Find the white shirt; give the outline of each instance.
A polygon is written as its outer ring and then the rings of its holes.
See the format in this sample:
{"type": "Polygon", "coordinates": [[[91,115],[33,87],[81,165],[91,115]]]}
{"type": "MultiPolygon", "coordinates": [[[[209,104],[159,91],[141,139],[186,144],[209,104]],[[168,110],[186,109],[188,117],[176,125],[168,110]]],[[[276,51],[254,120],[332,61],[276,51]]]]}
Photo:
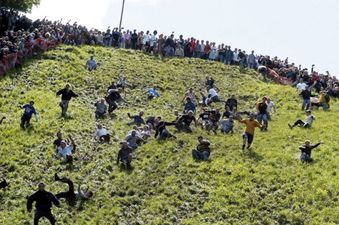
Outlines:
{"type": "Polygon", "coordinates": [[[307,116],[307,117],[305,121],[305,123],[310,125],[311,127],[313,120],[316,118],[312,115],[311,115],[307,116]]]}
{"type": "Polygon", "coordinates": [[[56,149],[58,149],[58,154],[64,158],[66,158],[68,156],[72,155],[73,145],[67,145],[63,150],[60,146],[56,149]]]}
{"type": "Polygon", "coordinates": [[[150,38],[150,46],[154,47],[157,41],[157,39],[156,35],[152,35],[150,38]]]}
{"type": "Polygon", "coordinates": [[[267,110],[268,114],[270,111],[274,106],[274,102],[272,101],[270,101],[267,105],[267,110]]]}
{"type": "Polygon", "coordinates": [[[218,95],[215,89],[213,88],[212,87],[209,91],[209,94],[211,97],[212,98],[216,96],[218,96],[218,95]]]}
{"type": "Polygon", "coordinates": [[[308,84],[302,83],[298,83],[296,87],[300,92],[306,89],[307,85],[308,84]]]}
{"type": "Polygon", "coordinates": [[[108,131],[104,128],[100,128],[102,129],[97,129],[96,132],[96,136],[99,137],[104,136],[108,134],[108,131]]]}

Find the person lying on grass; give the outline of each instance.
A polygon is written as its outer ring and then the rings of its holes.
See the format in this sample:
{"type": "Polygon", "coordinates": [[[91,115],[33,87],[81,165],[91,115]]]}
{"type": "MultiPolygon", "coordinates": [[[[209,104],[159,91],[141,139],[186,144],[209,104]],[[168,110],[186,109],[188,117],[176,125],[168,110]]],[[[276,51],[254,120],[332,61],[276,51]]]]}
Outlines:
{"type": "Polygon", "coordinates": [[[60,178],[56,172],[54,178],[54,180],[59,182],[66,183],[68,186],[68,191],[64,192],[61,192],[55,195],[58,200],[62,198],[66,199],[67,203],[70,205],[75,206],[78,199],[79,200],[82,202],[88,200],[93,196],[93,192],[88,190],[88,188],[84,191],[81,190],[81,186],[79,183],[78,187],[77,192],[75,192],[74,187],[74,185],[71,179],[67,178],[60,178]]]}
{"type": "Polygon", "coordinates": [[[143,118],[142,118],[144,114],[144,111],[140,111],[138,115],[133,115],[132,117],[130,113],[127,113],[128,117],[131,119],[133,119],[133,121],[129,122],[128,125],[133,125],[142,126],[140,125],[145,124],[145,122],[143,118]]]}
{"type": "Polygon", "coordinates": [[[199,144],[197,145],[196,149],[192,150],[192,155],[193,159],[198,160],[200,160],[207,161],[210,155],[211,150],[210,149],[210,141],[206,139],[205,139],[201,136],[199,136],[198,139],[199,144]]]}
{"type": "Polygon", "coordinates": [[[311,157],[312,150],[317,147],[321,144],[323,144],[323,143],[321,140],[319,143],[315,144],[310,144],[312,143],[308,140],[306,140],[303,145],[302,144],[299,148],[301,151],[300,160],[303,162],[311,162],[314,160],[311,157]]]}
{"type": "Polygon", "coordinates": [[[299,119],[292,125],[288,124],[289,128],[292,129],[297,126],[301,127],[302,128],[311,128],[312,126],[312,124],[315,119],[316,118],[312,115],[311,110],[307,110],[306,113],[306,117],[305,121],[303,121],[300,119],[299,119]]]}

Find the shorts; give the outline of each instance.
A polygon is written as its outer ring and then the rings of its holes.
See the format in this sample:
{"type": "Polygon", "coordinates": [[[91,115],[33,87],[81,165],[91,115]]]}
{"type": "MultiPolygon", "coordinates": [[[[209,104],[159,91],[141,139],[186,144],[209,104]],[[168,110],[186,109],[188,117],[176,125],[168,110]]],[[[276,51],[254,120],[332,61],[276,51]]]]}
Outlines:
{"type": "Polygon", "coordinates": [[[248,139],[247,140],[248,145],[252,144],[254,136],[255,135],[250,134],[246,132],[244,132],[242,136],[244,139],[248,139]]]}

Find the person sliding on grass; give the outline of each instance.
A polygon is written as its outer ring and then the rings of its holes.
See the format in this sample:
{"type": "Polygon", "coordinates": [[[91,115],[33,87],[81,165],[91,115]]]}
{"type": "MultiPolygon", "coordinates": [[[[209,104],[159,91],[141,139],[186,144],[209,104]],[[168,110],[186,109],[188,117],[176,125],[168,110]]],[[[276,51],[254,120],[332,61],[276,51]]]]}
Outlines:
{"type": "Polygon", "coordinates": [[[205,139],[201,136],[199,136],[198,139],[199,143],[196,148],[197,149],[192,150],[192,153],[193,159],[198,160],[200,160],[207,161],[210,155],[211,150],[210,149],[210,141],[206,139],[205,139]]]}
{"type": "Polygon", "coordinates": [[[135,130],[131,130],[133,131],[125,137],[125,141],[129,144],[127,145],[134,150],[138,148],[138,146],[142,143],[146,143],[146,142],[141,136],[139,132],[140,131],[135,130]]]}
{"type": "Polygon", "coordinates": [[[313,149],[317,147],[321,144],[323,144],[323,142],[322,141],[316,144],[312,145],[311,144],[309,140],[306,140],[303,145],[302,144],[299,148],[301,151],[300,160],[303,162],[311,162],[314,160],[311,157],[311,153],[313,149]]]}
{"type": "Polygon", "coordinates": [[[52,203],[59,208],[60,208],[60,203],[56,197],[55,195],[50,192],[45,191],[45,184],[40,182],[38,186],[39,190],[30,196],[28,197],[27,206],[27,211],[30,212],[32,211],[32,206],[33,202],[36,202],[35,207],[36,208],[34,218],[34,225],[38,225],[39,223],[39,218],[44,217],[48,219],[52,225],[54,225],[56,221],[51,211],[52,203]]]}
{"type": "Polygon", "coordinates": [[[161,117],[157,117],[155,120],[155,128],[156,132],[154,137],[156,138],[158,137],[158,141],[167,139],[168,138],[172,137],[176,138],[175,136],[170,133],[169,132],[166,127],[167,126],[177,125],[176,124],[176,122],[168,122],[162,121],[162,119],[161,117]],[[159,137],[157,136],[159,135],[159,137]]]}
{"type": "Polygon", "coordinates": [[[243,151],[247,143],[247,149],[250,149],[253,142],[255,127],[260,128],[263,126],[256,120],[255,119],[255,114],[251,113],[248,119],[241,119],[241,117],[238,118],[239,122],[245,124],[245,129],[242,135],[243,139],[243,143],[242,147],[243,151]]]}
{"type": "Polygon", "coordinates": [[[32,116],[32,114],[34,114],[37,122],[38,122],[38,114],[35,109],[34,106],[34,101],[30,101],[30,103],[28,104],[23,105],[25,106],[20,106],[20,108],[25,110],[24,113],[21,118],[21,122],[20,127],[24,129],[24,128],[29,126],[30,124],[30,120],[32,116]]]}
{"type": "Polygon", "coordinates": [[[306,113],[306,117],[305,121],[303,121],[299,119],[292,125],[288,124],[289,128],[292,129],[297,126],[301,127],[302,128],[311,128],[312,126],[312,124],[315,119],[316,118],[312,115],[310,110],[307,110],[306,113]]]}
{"type": "Polygon", "coordinates": [[[64,89],[59,90],[56,94],[57,96],[61,95],[61,100],[60,104],[59,104],[62,110],[61,116],[64,117],[66,117],[66,114],[68,109],[69,101],[74,97],[78,97],[78,95],[73,92],[70,88],[71,87],[70,84],[66,84],[64,89]]]}
{"type": "Polygon", "coordinates": [[[118,108],[117,101],[123,101],[123,100],[120,93],[121,93],[122,89],[120,88],[116,89],[110,89],[108,90],[108,94],[105,98],[107,103],[109,104],[108,111],[110,113],[111,113],[116,109],[118,108]]]}
{"type": "Polygon", "coordinates": [[[90,56],[90,58],[86,63],[86,69],[89,71],[96,70],[97,68],[97,63],[94,59],[94,56],[90,56]]]}
{"type": "Polygon", "coordinates": [[[196,110],[196,105],[192,102],[191,98],[188,97],[187,96],[186,101],[184,108],[184,113],[189,113],[187,112],[191,111],[195,112],[196,110]]]}
{"type": "Polygon", "coordinates": [[[176,128],[180,131],[189,132],[187,133],[192,133],[192,128],[191,130],[190,125],[192,122],[193,121],[195,122],[195,126],[197,126],[197,122],[195,117],[193,111],[189,110],[188,113],[181,116],[180,116],[176,122],[176,128]]]}
{"type": "Polygon", "coordinates": [[[102,143],[107,142],[105,143],[109,143],[110,141],[110,135],[107,130],[108,129],[104,128],[101,124],[98,124],[97,127],[94,138],[99,140],[102,143]]]}
{"type": "Polygon", "coordinates": [[[128,117],[134,120],[130,122],[129,121],[128,125],[133,125],[142,126],[140,125],[145,124],[145,122],[143,118],[142,118],[144,114],[144,111],[140,111],[138,115],[135,115],[131,116],[130,113],[127,113],[128,117]]]}
{"type": "Polygon", "coordinates": [[[69,146],[65,140],[63,140],[60,142],[60,146],[57,149],[57,156],[58,158],[62,157],[63,159],[63,163],[72,163],[73,161],[73,155],[71,155],[75,152],[76,148],[76,145],[74,141],[70,135],[69,137],[71,141],[71,143],[69,146]]]}
{"type": "Polygon", "coordinates": [[[100,99],[94,104],[96,108],[95,115],[96,119],[102,118],[106,115],[107,111],[107,105],[105,104],[105,100],[106,99],[102,98],[100,99]]]}
{"type": "Polygon", "coordinates": [[[53,144],[56,150],[59,151],[57,150],[59,146],[60,148],[61,142],[62,141],[64,140],[65,141],[63,138],[63,135],[61,131],[58,131],[57,134],[57,138],[58,139],[54,140],[53,144]]]}
{"type": "Polygon", "coordinates": [[[132,154],[132,150],[128,145],[126,141],[122,141],[124,142],[120,142],[120,150],[119,150],[117,159],[116,163],[119,164],[120,161],[124,167],[127,169],[131,169],[131,163],[133,155],[132,154]]]}
{"type": "Polygon", "coordinates": [[[77,194],[74,189],[74,185],[72,181],[68,178],[60,178],[56,172],[54,178],[56,182],[57,181],[64,183],[66,183],[68,186],[68,191],[64,192],[61,192],[55,195],[58,200],[62,198],[65,198],[68,204],[74,206],[76,205],[76,201],[79,200],[82,202],[88,200],[93,196],[93,192],[87,189],[83,192],[82,190],[81,192],[81,186],[79,183],[77,191],[77,194]]]}

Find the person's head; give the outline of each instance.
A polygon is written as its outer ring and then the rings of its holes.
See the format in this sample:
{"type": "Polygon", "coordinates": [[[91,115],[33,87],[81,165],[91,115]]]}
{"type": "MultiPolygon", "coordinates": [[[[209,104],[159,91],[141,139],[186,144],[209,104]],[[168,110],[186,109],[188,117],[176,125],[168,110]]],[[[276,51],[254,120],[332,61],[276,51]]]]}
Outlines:
{"type": "Polygon", "coordinates": [[[100,101],[101,104],[104,104],[105,103],[105,99],[103,98],[101,98],[100,101]]]}
{"type": "Polygon", "coordinates": [[[200,137],[199,135],[198,140],[200,143],[203,139],[203,137],[201,136],[200,137]]]}
{"type": "Polygon", "coordinates": [[[139,116],[142,117],[144,115],[144,111],[140,111],[142,112],[139,112],[139,116]]]}
{"type": "Polygon", "coordinates": [[[125,148],[129,146],[128,145],[126,141],[122,141],[121,143],[120,141],[120,146],[121,148],[125,148]]]}
{"type": "Polygon", "coordinates": [[[267,98],[265,95],[262,99],[263,103],[264,102],[268,99],[267,98]]]}
{"type": "Polygon", "coordinates": [[[34,101],[30,101],[30,103],[29,103],[32,107],[34,105],[34,101]]]}
{"type": "Polygon", "coordinates": [[[233,93],[231,96],[232,99],[235,99],[235,95],[233,93]]]}
{"type": "Polygon", "coordinates": [[[65,89],[68,89],[66,90],[70,89],[71,85],[70,87],[70,84],[67,84],[65,85],[65,89]]]}
{"type": "Polygon", "coordinates": [[[194,114],[192,110],[190,110],[189,109],[188,114],[190,117],[194,116],[194,114]]]}
{"type": "Polygon", "coordinates": [[[44,191],[45,189],[45,184],[42,182],[41,181],[38,185],[38,190],[40,191],[44,191]]]}
{"type": "Polygon", "coordinates": [[[148,131],[150,129],[148,125],[144,125],[143,129],[144,131],[148,131]]]}
{"type": "Polygon", "coordinates": [[[305,140],[304,144],[307,146],[309,146],[311,142],[309,141],[311,140],[305,140]]]}
{"type": "Polygon", "coordinates": [[[134,130],[131,132],[131,136],[134,137],[135,137],[137,132],[134,130]]]}
{"type": "Polygon", "coordinates": [[[226,106],[225,109],[225,111],[230,111],[230,107],[228,106],[226,106]]]}
{"type": "Polygon", "coordinates": [[[91,54],[90,59],[93,60],[94,56],[92,55],[91,54]]]}
{"type": "Polygon", "coordinates": [[[254,120],[255,118],[255,114],[253,113],[252,112],[249,116],[250,121],[251,120],[254,120]]]}
{"type": "Polygon", "coordinates": [[[93,196],[93,192],[91,191],[86,191],[84,194],[84,196],[88,199],[92,197],[93,196]]]}
{"type": "Polygon", "coordinates": [[[57,133],[57,137],[58,139],[62,139],[62,135],[63,136],[61,131],[58,131],[57,133]]]}
{"type": "Polygon", "coordinates": [[[97,128],[100,129],[104,128],[103,127],[102,124],[97,124],[97,128]]]}
{"type": "Polygon", "coordinates": [[[186,102],[191,102],[191,98],[189,97],[187,97],[186,100],[186,102]]]}
{"type": "Polygon", "coordinates": [[[66,141],[63,140],[60,142],[60,146],[63,150],[67,145],[66,141]]]}
{"type": "Polygon", "coordinates": [[[191,88],[193,87],[189,88],[189,92],[192,93],[193,92],[193,88],[191,88]]]}

